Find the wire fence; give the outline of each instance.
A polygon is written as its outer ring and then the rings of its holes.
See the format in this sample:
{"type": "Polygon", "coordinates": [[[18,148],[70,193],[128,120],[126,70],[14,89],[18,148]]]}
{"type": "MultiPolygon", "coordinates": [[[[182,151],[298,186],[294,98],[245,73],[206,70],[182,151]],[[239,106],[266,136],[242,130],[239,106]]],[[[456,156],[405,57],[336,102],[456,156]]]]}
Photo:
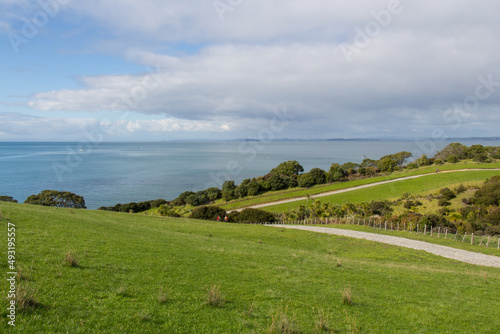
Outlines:
{"type": "Polygon", "coordinates": [[[430,225],[409,222],[407,223],[393,222],[381,219],[364,219],[353,217],[336,217],[332,218],[311,218],[302,220],[286,221],[279,222],[280,225],[354,225],[370,227],[374,229],[388,231],[399,231],[450,240],[488,248],[495,248],[500,250],[500,235],[493,236],[481,234],[469,233],[461,233],[456,230],[451,230],[445,227],[434,227],[430,225]]]}

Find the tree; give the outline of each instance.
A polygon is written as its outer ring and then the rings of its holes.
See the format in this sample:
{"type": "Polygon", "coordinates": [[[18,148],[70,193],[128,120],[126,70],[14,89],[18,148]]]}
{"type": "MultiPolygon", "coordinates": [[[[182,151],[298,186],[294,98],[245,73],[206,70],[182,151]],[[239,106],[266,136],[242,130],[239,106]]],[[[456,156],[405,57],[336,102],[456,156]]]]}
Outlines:
{"type": "Polygon", "coordinates": [[[298,163],[299,162],[294,160],[292,161],[288,161],[280,163],[278,166],[273,169],[272,169],[270,173],[282,176],[286,176],[291,177],[295,175],[296,177],[300,173],[304,172],[304,168],[298,163]]]}
{"type": "Polygon", "coordinates": [[[391,158],[387,157],[383,159],[378,163],[379,167],[382,172],[393,172],[395,167],[397,166],[396,162],[391,158]]]}
{"type": "Polygon", "coordinates": [[[269,179],[268,181],[270,185],[271,189],[271,190],[276,191],[280,190],[287,189],[289,186],[286,178],[276,174],[273,174],[269,179]]]}
{"type": "Polygon", "coordinates": [[[308,188],[313,186],[315,185],[315,181],[313,175],[309,174],[311,173],[306,173],[301,175],[300,176],[298,182],[300,187],[308,188]]]}
{"type": "Polygon", "coordinates": [[[360,165],[360,167],[377,167],[377,161],[367,158],[365,158],[360,165]]]}
{"type": "Polygon", "coordinates": [[[0,201],[6,202],[17,203],[19,202],[12,197],[10,196],[1,195],[3,196],[0,196],[0,201]]]}
{"type": "Polygon", "coordinates": [[[431,165],[431,163],[427,155],[422,155],[422,156],[414,162],[420,167],[427,166],[431,165]]]}
{"type": "Polygon", "coordinates": [[[235,195],[235,188],[236,190],[235,182],[233,181],[226,181],[223,183],[222,190],[222,198],[227,201],[229,201],[236,198],[235,195]]]}
{"type": "Polygon", "coordinates": [[[247,186],[247,192],[248,196],[255,196],[259,194],[262,190],[260,183],[258,182],[254,179],[253,178],[247,186]]]}
{"type": "Polygon", "coordinates": [[[66,208],[86,209],[85,202],[84,198],[73,193],[69,192],[65,192],[50,190],[45,190],[37,195],[32,195],[28,197],[24,203],[29,204],[47,206],[66,208]]]}
{"type": "Polygon", "coordinates": [[[346,177],[347,173],[338,163],[333,163],[330,168],[327,174],[327,181],[330,182],[336,182],[341,180],[346,177]]]}
{"type": "Polygon", "coordinates": [[[396,153],[393,157],[394,162],[399,166],[401,166],[405,164],[407,160],[413,156],[412,153],[405,151],[401,151],[403,152],[396,153]]]}
{"type": "Polygon", "coordinates": [[[361,166],[360,165],[355,163],[349,162],[345,163],[340,167],[347,172],[347,174],[355,174],[357,173],[357,169],[361,166]]]}
{"type": "Polygon", "coordinates": [[[459,143],[451,143],[441,150],[442,151],[437,152],[434,158],[439,159],[446,161],[448,161],[448,156],[453,155],[459,159],[465,159],[466,157],[467,146],[463,145],[459,143]]]}
{"type": "Polygon", "coordinates": [[[326,172],[323,170],[319,168],[313,168],[309,173],[311,176],[314,182],[314,184],[322,184],[326,183],[326,172]]]}
{"type": "Polygon", "coordinates": [[[195,193],[191,191],[186,191],[182,193],[174,200],[171,202],[176,206],[182,206],[187,204],[187,200],[189,196],[194,195],[195,193]]]}

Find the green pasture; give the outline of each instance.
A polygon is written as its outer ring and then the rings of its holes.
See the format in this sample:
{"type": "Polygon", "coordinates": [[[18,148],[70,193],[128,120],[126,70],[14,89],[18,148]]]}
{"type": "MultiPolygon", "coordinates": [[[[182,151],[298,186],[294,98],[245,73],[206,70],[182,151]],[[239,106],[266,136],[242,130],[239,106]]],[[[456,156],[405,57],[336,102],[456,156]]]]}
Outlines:
{"type": "Polygon", "coordinates": [[[3,332],[26,333],[334,333],[495,333],[500,327],[500,270],[462,263],[413,250],[349,238],[263,226],[242,225],[86,210],[58,209],[0,202],[2,241],[0,245],[0,268],[7,277],[7,223],[16,225],[16,255],[19,292],[30,298],[32,307],[17,311],[15,329],[6,324],[8,281],[2,279],[1,325],[3,332]],[[216,292],[217,303],[207,302],[209,288],[216,292]]]}

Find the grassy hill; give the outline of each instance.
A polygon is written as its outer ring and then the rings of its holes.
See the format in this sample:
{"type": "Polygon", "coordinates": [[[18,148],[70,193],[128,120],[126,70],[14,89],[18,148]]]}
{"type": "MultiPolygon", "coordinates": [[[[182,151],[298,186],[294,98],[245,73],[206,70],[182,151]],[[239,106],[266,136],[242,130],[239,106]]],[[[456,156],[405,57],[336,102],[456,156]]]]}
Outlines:
{"type": "MultiPolygon", "coordinates": [[[[364,202],[374,200],[380,200],[397,198],[401,196],[405,193],[418,194],[435,190],[450,185],[475,181],[483,181],[488,178],[500,174],[500,171],[488,170],[469,171],[448,173],[443,173],[426,175],[420,178],[379,185],[369,188],[354,190],[350,192],[335,194],[329,196],[321,197],[319,200],[323,202],[343,203],[352,202],[364,202]]],[[[282,212],[291,209],[296,208],[301,204],[305,205],[308,200],[302,200],[283,204],[275,205],[263,208],[264,210],[274,212],[282,212]]]]}
{"type": "MultiPolygon", "coordinates": [[[[329,329],[338,333],[412,333],[423,332],[446,333],[492,333],[500,329],[500,270],[465,264],[413,250],[334,236],[262,226],[230,224],[95,211],[60,209],[5,203],[0,203],[2,231],[6,234],[8,222],[16,225],[16,257],[20,275],[18,287],[32,297],[34,306],[22,311],[18,310],[15,332],[30,333],[286,333],[326,333],[320,329],[329,329]],[[216,286],[221,296],[212,293],[212,306],[207,303],[208,290],[216,286]],[[72,262],[65,260],[69,256],[77,259],[72,262]]],[[[2,328],[8,328],[6,317],[8,281],[2,279],[2,328]]],[[[7,260],[6,235],[1,244],[1,256],[7,260]]],[[[5,259],[0,266],[4,273],[9,271],[5,259]]]]}
{"type": "Polygon", "coordinates": [[[423,167],[411,170],[405,170],[392,173],[388,175],[362,179],[346,182],[315,186],[311,188],[296,188],[279,191],[268,192],[261,195],[248,197],[232,201],[227,203],[220,199],[216,204],[227,210],[231,210],[238,209],[254,205],[276,201],[286,199],[305,197],[307,195],[314,195],[331,191],[351,188],[357,186],[371,184],[383,181],[394,180],[410,176],[432,174],[436,173],[436,167],[441,171],[452,171],[464,169],[496,169],[500,168],[500,163],[477,163],[470,161],[454,164],[447,164],[440,166],[435,166],[423,167]]]}

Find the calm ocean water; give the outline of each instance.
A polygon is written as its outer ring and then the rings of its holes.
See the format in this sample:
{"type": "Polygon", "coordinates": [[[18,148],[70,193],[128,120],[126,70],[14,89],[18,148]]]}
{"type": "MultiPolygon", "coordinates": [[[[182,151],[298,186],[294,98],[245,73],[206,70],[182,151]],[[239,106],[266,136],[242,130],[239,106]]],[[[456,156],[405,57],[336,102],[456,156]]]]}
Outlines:
{"type": "MultiPolygon", "coordinates": [[[[116,143],[83,144],[73,143],[0,143],[0,195],[10,195],[22,203],[30,195],[49,189],[73,192],[84,197],[89,209],[121,203],[136,202],[160,198],[172,200],[185,190],[197,191],[213,186],[221,186],[223,181],[230,179],[240,183],[243,179],[264,175],[281,162],[289,160],[298,160],[307,171],[315,167],[327,170],[332,163],[361,162],[364,156],[372,159],[405,150],[412,152],[416,158],[423,153],[431,156],[452,141],[429,141],[305,141],[283,142],[200,142],[116,143]]],[[[464,145],[481,144],[487,146],[500,146],[499,141],[461,140],[464,145]]]]}

